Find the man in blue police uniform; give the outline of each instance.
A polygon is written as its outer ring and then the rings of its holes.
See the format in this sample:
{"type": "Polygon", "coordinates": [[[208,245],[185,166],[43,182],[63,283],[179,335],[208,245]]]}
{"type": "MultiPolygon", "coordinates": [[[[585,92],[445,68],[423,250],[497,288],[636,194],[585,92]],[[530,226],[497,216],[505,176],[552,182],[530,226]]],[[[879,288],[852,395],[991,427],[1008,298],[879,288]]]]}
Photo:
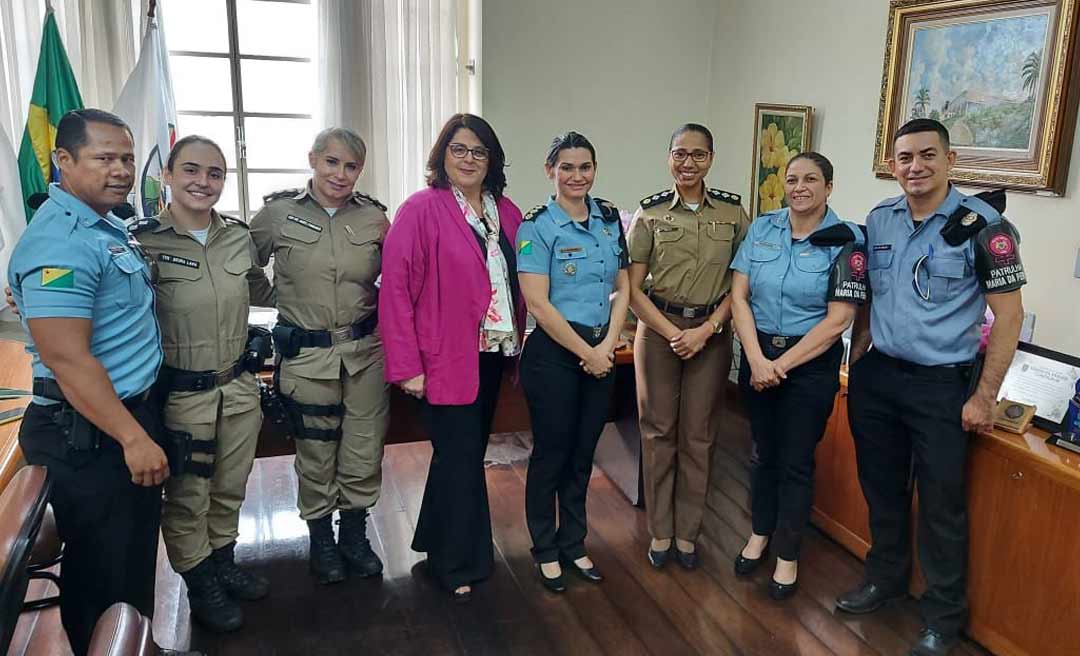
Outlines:
{"type": "Polygon", "coordinates": [[[997,392],[1015,351],[1023,314],[1020,287],[1027,281],[1018,251],[1019,233],[1002,215],[1004,194],[984,194],[984,198],[963,195],[949,184],[948,173],[956,158],[946,128],[935,120],[915,119],[897,130],[890,168],[906,194],[880,203],[867,217],[869,272],[872,293],[867,331],[865,311],[856,325],[851,354],[849,413],[856,446],[860,480],[869,507],[872,546],[866,561],[866,582],[860,588],[838,597],[837,607],[851,613],[868,613],[906,592],[911,568],[909,521],[912,470],[919,493],[918,549],[928,587],[919,602],[926,625],[910,654],[938,656],[950,653],[967,618],[966,583],[968,532],[964,475],[969,432],[991,430],[997,392]],[[995,316],[981,372],[974,367],[980,339],[979,327],[988,303],[995,316]],[[874,350],[862,356],[872,341],[874,350]]]}
{"type": "Polygon", "coordinates": [[[85,109],[66,113],[57,126],[55,160],[61,172],[61,183],[53,184],[13,252],[8,273],[14,299],[31,339],[27,351],[32,355],[34,400],[27,408],[18,439],[28,463],[48,466],[53,485],[51,501],[65,550],[61,575],[61,617],[75,656],[86,653],[96,620],[113,602],[126,601],[147,616],[152,615],[162,483],[169,474],[166,456],[159,444],[163,437],[159,408],[148,393],[163,360],[149,270],[121,220],[109,211],[125,201],[134,181],[134,150],[131,130],[116,116],[99,110],[85,109]]]}

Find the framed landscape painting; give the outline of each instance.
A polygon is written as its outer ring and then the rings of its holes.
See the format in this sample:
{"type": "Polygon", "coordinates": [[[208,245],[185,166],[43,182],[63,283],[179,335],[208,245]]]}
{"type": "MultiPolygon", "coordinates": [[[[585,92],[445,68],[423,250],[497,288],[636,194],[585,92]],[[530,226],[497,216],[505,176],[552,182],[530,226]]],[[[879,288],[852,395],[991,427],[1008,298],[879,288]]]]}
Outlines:
{"type": "Polygon", "coordinates": [[[787,164],[794,155],[810,149],[813,110],[811,106],[799,105],[765,104],[755,104],[754,132],[750,203],[749,209],[751,218],[786,206],[783,186],[787,164]]]}
{"type": "Polygon", "coordinates": [[[1057,194],[1064,193],[1080,88],[1077,84],[1077,0],[891,0],[874,161],[877,177],[890,177],[887,163],[892,154],[892,135],[899,126],[913,118],[925,117],[941,121],[948,128],[958,160],[952,175],[954,182],[1057,194]]]}

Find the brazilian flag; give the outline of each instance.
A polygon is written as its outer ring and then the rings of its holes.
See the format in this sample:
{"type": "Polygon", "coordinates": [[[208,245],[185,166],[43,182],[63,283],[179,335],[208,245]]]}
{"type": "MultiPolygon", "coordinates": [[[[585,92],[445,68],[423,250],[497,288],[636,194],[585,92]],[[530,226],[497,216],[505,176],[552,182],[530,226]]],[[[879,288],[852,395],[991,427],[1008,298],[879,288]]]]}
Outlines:
{"type": "Polygon", "coordinates": [[[41,47],[26,127],[19,150],[18,165],[27,220],[28,222],[34,211],[26,204],[31,195],[47,191],[47,183],[59,181],[59,172],[52,163],[51,154],[54,149],[57,125],[61,117],[70,110],[83,108],[83,104],[71,66],[65,51],[53,12],[48,10],[44,23],[41,47]]]}

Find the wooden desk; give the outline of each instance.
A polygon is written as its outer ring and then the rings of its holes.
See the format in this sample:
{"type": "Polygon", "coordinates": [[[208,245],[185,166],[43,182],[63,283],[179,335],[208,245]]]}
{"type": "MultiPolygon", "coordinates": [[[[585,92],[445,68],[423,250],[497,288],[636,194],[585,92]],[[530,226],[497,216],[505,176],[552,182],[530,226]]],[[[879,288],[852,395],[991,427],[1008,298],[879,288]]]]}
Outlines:
{"type": "MultiPolygon", "coordinates": [[[[1036,429],[1021,436],[998,430],[978,434],[971,443],[967,473],[970,537],[968,590],[971,614],[967,634],[1001,656],[1067,654],[1080,653],[1075,631],[1080,624],[1080,503],[1080,455],[1045,444],[1046,432],[1036,429]]],[[[811,521],[861,559],[865,558],[870,542],[867,509],[857,478],[853,440],[847,418],[846,377],[842,376],[842,386],[824,437],[818,448],[815,500],[811,521]]],[[[925,588],[918,570],[912,580],[912,592],[917,594],[925,588]]],[[[913,536],[918,514],[913,512],[913,536]]]]}
{"type": "MultiPolygon", "coordinates": [[[[31,358],[25,351],[24,343],[7,340],[0,340],[0,387],[30,389],[32,378],[30,364],[31,358]]],[[[23,463],[21,451],[18,445],[18,436],[21,420],[0,425],[0,491],[5,487],[23,463]]],[[[10,400],[0,400],[0,411],[25,406],[29,401],[29,397],[10,400]]]]}

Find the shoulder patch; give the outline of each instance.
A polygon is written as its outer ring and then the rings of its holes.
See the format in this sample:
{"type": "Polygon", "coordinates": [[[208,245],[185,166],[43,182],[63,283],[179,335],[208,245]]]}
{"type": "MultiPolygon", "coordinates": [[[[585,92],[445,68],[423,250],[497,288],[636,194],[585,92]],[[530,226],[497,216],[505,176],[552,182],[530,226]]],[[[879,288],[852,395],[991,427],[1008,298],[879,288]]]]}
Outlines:
{"type": "Polygon", "coordinates": [[[597,204],[605,221],[612,222],[619,220],[619,210],[612,202],[599,198],[594,198],[594,200],[597,204]]]}
{"type": "Polygon", "coordinates": [[[708,188],[707,190],[710,197],[716,200],[736,205],[741,204],[741,197],[737,194],[714,188],[708,188]]]}
{"type": "Polygon", "coordinates": [[[541,204],[534,207],[527,212],[523,217],[523,221],[533,221],[546,209],[546,205],[541,204]]]}
{"type": "MultiPolygon", "coordinates": [[[[967,198],[961,200],[961,205],[948,218],[940,233],[948,244],[952,246],[957,246],[969,240],[989,225],[998,221],[997,217],[984,215],[986,208],[978,208],[982,211],[972,211],[980,204],[965,202],[967,198]]],[[[1000,215],[1004,211],[1006,204],[1006,198],[1004,190],[994,190],[978,193],[973,197],[984,203],[1000,215]]]]}
{"type": "Polygon", "coordinates": [[[148,217],[139,220],[133,223],[129,227],[129,232],[134,235],[136,235],[146,231],[156,229],[161,224],[156,217],[148,217]]]}
{"type": "Polygon", "coordinates": [[[295,188],[291,189],[287,189],[274,192],[263,197],[264,203],[269,203],[275,200],[288,197],[293,197],[299,194],[303,190],[300,188],[295,188]]]}
{"type": "Polygon", "coordinates": [[[234,225],[249,229],[249,225],[245,222],[239,218],[223,214],[219,214],[219,215],[223,222],[227,225],[234,225]]]}
{"type": "Polygon", "coordinates": [[[382,211],[387,212],[387,207],[372,196],[359,192],[354,192],[353,196],[354,200],[365,201],[373,205],[382,211]]]}
{"type": "Polygon", "coordinates": [[[647,209],[664,202],[669,202],[674,194],[671,188],[645,197],[639,202],[642,208],[647,209]]]}

